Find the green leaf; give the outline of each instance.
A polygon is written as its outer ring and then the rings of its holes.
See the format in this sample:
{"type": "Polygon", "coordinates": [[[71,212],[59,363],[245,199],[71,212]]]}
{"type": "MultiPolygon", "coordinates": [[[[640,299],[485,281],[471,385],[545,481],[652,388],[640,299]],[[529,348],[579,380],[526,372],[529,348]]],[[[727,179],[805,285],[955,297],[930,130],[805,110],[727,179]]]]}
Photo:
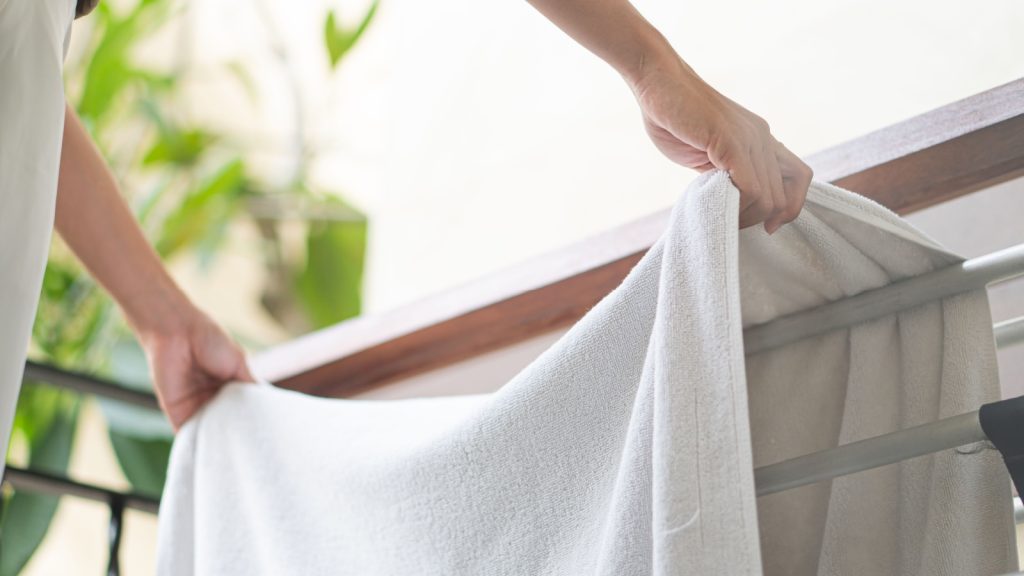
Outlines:
{"type": "Polygon", "coordinates": [[[157,138],[142,159],[142,165],[148,167],[164,164],[170,164],[177,167],[188,168],[197,164],[210,145],[218,139],[210,132],[201,128],[183,127],[168,117],[163,111],[158,101],[152,95],[139,99],[138,108],[142,115],[150,120],[156,129],[157,138]]]}
{"type": "Polygon", "coordinates": [[[325,22],[324,38],[331,68],[335,69],[343,57],[352,49],[362,36],[375,16],[380,0],[373,0],[369,8],[357,26],[350,28],[342,25],[333,10],[328,12],[325,22]]]}
{"type": "MultiPolygon", "coordinates": [[[[162,412],[111,400],[99,399],[100,406],[108,422],[108,428],[124,435],[148,440],[153,439],[172,440],[173,432],[170,425],[162,412]]],[[[149,372],[148,362],[142,349],[134,338],[126,336],[110,347],[110,363],[109,378],[127,388],[152,393],[153,389],[149,372]]]]}
{"type": "Polygon", "coordinates": [[[211,250],[218,246],[225,230],[225,224],[238,207],[238,200],[244,191],[244,166],[241,160],[236,159],[228,162],[190,194],[164,222],[160,233],[155,243],[157,252],[165,259],[178,250],[201,242],[206,250],[211,250]]]}
{"type": "Polygon", "coordinates": [[[132,11],[122,16],[102,3],[94,15],[98,42],[88,60],[81,94],[76,108],[81,116],[95,125],[102,124],[122,91],[137,81],[144,82],[149,81],[158,86],[169,81],[171,77],[154,75],[138,70],[132,62],[133,52],[140,39],[147,37],[165,20],[170,6],[169,2],[148,0],[138,3],[132,11]]]}
{"type": "MultiPolygon", "coordinates": [[[[309,319],[316,328],[324,327],[358,315],[361,309],[361,291],[367,236],[367,223],[365,217],[359,215],[349,220],[334,220],[311,222],[306,241],[306,265],[295,277],[296,296],[309,319]]],[[[340,200],[332,199],[324,203],[329,207],[349,207],[340,200]]]]}
{"type": "Polygon", "coordinates": [[[33,329],[33,341],[43,353],[46,361],[86,371],[97,367],[91,353],[92,346],[101,344],[97,339],[109,326],[113,311],[111,301],[98,290],[95,283],[72,261],[51,257],[48,261],[33,329]]]}
{"type": "Polygon", "coordinates": [[[255,79],[241,60],[234,60],[225,64],[225,69],[241,86],[249,99],[250,103],[256,104],[259,99],[259,93],[255,79]]]}
{"type": "MultiPolygon", "coordinates": [[[[2,519],[0,523],[0,576],[15,576],[22,570],[45,537],[59,502],[59,497],[38,494],[25,491],[14,491],[4,502],[2,519]]],[[[49,412],[52,417],[44,429],[36,430],[30,442],[29,468],[56,474],[64,474],[70,457],[77,420],[79,403],[60,393],[58,400],[65,405],[50,411],[53,397],[33,395],[35,399],[44,398],[44,405],[25,410],[35,412],[49,412]]],[[[23,389],[35,388],[32,383],[26,382],[23,389]]],[[[19,399],[19,408],[24,404],[19,399]]]]}
{"type": "Polygon", "coordinates": [[[181,130],[175,127],[160,133],[157,140],[144,156],[142,162],[142,166],[152,166],[158,164],[171,164],[183,167],[193,166],[197,163],[206,149],[215,139],[213,135],[201,129],[187,129],[181,130]]]}
{"type": "MultiPolygon", "coordinates": [[[[157,496],[161,493],[167,470],[167,465],[173,437],[172,429],[161,412],[114,401],[100,399],[99,403],[108,424],[108,434],[120,467],[135,490],[157,496]]],[[[144,391],[152,391],[147,361],[143,351],[134,339],[124,338],[111,348],[111,379],[129,388],[144,391]]]]}
{"type": "Polygon", "coordinates": [[[172,181],[174,180],[174,174],[164,174],[158,182],[145,193],[136,198],[133,204],[133,208],[136,218],[140,224],[145,225],[161,199],[168,190],[172,181]]]}
{"type": "Polygon", "coordinates": [[[159,496],[162,492],[167,472],[168,461],[171,449],[172,441],[168,438],[143,439],[118,432],[111,427],[109,431],[109,436],[122,469],[135,490],[153,496],[159,496]]]}

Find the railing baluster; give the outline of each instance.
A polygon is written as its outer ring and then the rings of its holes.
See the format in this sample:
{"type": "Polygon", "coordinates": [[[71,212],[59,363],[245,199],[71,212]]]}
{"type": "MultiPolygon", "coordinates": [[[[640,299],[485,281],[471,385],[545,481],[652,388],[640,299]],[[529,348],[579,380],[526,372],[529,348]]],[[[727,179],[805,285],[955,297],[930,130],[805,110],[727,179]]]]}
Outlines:
{"type": "Polygon", "coordinates": [[[125,504],[123,498],[116,496],[111,498],[109,503],[110,513],[109,529],[108,533],[109,545],[109,558],[108,563],[107,576],[120,576],[119,555],[119,551],[122,537],[123,527],[123,520],[125,504]]]}

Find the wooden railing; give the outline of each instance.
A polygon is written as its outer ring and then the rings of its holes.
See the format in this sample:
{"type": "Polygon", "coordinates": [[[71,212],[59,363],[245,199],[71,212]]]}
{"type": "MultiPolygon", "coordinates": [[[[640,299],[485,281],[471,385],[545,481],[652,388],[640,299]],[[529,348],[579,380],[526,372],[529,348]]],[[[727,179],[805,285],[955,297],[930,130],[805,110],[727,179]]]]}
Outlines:
{"type": "MultiPolygon", "coordinates": [[[[507,346],[572,324],[617,285],[661,233],[668,218],[667,209],[552,253],[386,313],[362,317],[321,330],[265,351],[254,359],[256,372],[278,385],[316,395],[343,397],[507,346]]],[[[1024,175],[1024,79],[1020,79],[823,151],[808,158],[818,180],[830,182],[872,198],[901,215],[1024,175]]]]}

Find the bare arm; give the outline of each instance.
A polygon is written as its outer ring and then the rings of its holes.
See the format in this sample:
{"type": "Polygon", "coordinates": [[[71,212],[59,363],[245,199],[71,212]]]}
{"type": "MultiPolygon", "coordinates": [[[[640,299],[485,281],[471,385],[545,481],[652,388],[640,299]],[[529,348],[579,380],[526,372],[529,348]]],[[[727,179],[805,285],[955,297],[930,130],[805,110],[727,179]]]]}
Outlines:
{"type": "Polygon", "coordinates": [[[647,64],[656,58],[672,58],[675,54],[664,37],[626,0],[528,0],[536,9],[580,44],[608,63],[628,81],[636,82],[647,64]]]}
{"type": "Polygon", "coordinates": [[[73,110],[67,106],[59,177],[56,216],[56,229],[90,272],[119,303],[149,357],[151,370],[161,404],[175,428],[179,427],[229,379],[251,380],[241,351],[214,322],[193,305],[168,274],[140,230],[132,214],[121,197],[114,179],[73,110]]]}
{"type": "Polygon", "coordinates": [[[796,217],[802,207],[812,175],[810,168],[772,136],[767,123],[707,85],[676,53],[665,38],[626,0],[529,0],[532,5],[566,33],[617,70],[633,91],[641,108],[646,131],[660,151],[675,162],[702,172],[715,168],[726,170],[741,193],[740,225],[744,227],[764,222],[766,230],[772,232],[796,217]]]}

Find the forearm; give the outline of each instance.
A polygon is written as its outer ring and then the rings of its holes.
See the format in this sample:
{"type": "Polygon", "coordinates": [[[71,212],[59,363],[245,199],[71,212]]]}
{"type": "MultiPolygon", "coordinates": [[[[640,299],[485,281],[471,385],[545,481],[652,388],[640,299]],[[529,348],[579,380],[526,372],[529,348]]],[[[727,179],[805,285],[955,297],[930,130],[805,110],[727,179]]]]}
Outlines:
{"type": "Polygon", "coordinates": [[[95,279],[106,288],[123,309],[128,320],[141,336],[166,334],[181,328],[192,308],[187,298],[167,273],[156,254],[146,240],[133,215],[119,193],[115,180],[73,110],[67,106],[59,177],[56,216],[56,229],[95,279]]]}
{"type": "Polygon", "coordinates": [[[763,223],[768,233],[773,233],[783,224],[796,218],[802,208],[812,175],[811,169],[774,137],[767,122],[719,93],[706,83],[678,56],[664,37],[638,13],[628,0],[529,0],[533,6],[575,40],[608,63],[622,75],[634,93],[642,111],[645,129],[656,147],[672,161],[702,172],[713,169],[726,170],[740,193],[740,227],[763,223]]]}
{"type": "Polygon", "coordinates": [[[528,0],[536,9],[575,40],[613,67],[631,86],[635,86],[652,67],[672,66],[698,80],[697,76],[678,56],[664,37],[626,0],[528,0]]]}

